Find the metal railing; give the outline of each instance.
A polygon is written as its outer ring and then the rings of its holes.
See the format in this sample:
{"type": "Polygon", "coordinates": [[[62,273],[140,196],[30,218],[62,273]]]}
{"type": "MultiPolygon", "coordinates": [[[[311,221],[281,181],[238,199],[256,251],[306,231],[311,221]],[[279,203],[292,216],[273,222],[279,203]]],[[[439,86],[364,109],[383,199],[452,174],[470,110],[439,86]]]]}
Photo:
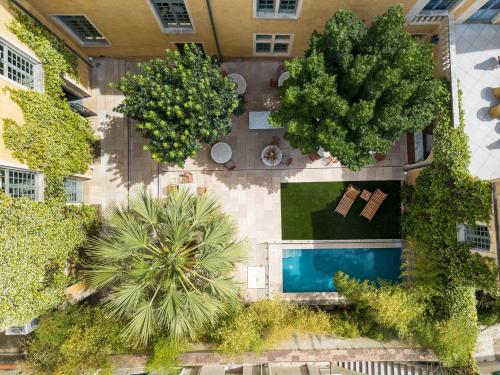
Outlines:
{"type": "Polygon", "coordinates": [[[453,17],[450,13],[440,21],[439,26],[439,66],[442,76],[446,78],[450,83],[452,99],[452,122],[454,127],[458,127],[460,123],[458,85],[458,80],[456,72],[456,48],[454,30],[454,21],[453,17]]]}

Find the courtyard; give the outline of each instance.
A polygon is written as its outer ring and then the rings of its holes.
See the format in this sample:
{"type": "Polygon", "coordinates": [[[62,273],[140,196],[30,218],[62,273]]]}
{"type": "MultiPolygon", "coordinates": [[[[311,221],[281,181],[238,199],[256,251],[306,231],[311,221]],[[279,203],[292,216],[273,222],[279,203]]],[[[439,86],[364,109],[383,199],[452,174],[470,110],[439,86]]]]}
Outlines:
{"type": "MultiPolygon", "coordinates": [[[[247,264],[238,266],[237,279],[242,283],[244,295],[251,300],[265,297],[267,290],[246,288],[247,278],[247,266],[258,266],[268,268],[268,242],[284,240],[282,233],[281,187],[283,183],[362,181],[400,181],[404,178],[402,166],[406,163],[406,137],[402,137],[385,159],[355,173],[336,162],[326,166],[320,160],[312,161],[308,156],[293,148],[283,139],[284,129],[249,131],[248,111],[268,111],[278,105],[277,89],[270,86],[270,79],[276,77],[276,72],[282,61],[229,62],[223,63],[221,69],[228,73],[238,73],[245,77],[247,84],[245,97],[247,112],[241,116],[232,118],[232,132],[219,139],[231,145],[235,169],[229,171],[222,165],[215,163],[210,156],[210,148],[207,146],[193,158],[187,160],[184,168],[155,163],[143,148],[147,141],[133,129],[133,122],[113,110],[123,99],[122,95],[109,87],[109,82],[115,82],[127,71],[136,69],[138,61],[106,58],[96,60],[93,78],[94,86],[88,104],[97,114],[92,123],[98,136],[102,138],[100,160],[94,167],[93,178],[87,182],[86,195],[89,203],[100,204],[103,208],[116,201],[127,201],[128,192],[144,184],[155,196],[164,196],[169,185],[178,184],[182,173],[186,171],[191,173],[196,184],[204,187],[218,198],[224,210],[236,220],[241,236],[249,239],[250,247],[247,264]],[[263,148],[271,143],[273,136],[280,136],[280,147],[284,155],[292,158],[291,164],[282,163],[276,167],[268,167],[263,164],[260,155],[263,148]]],[[[399,226],[389,235],[386,230],[381,230],[381,238],[393,238],[399,230],[399,226]]],[[[371,224],[378,227],[376,219],[371,224]]],[[[360,215],[353,210],[352,215],[360,215]]],[[[333,216],[333,212],[324,214],[333,216]]]]}

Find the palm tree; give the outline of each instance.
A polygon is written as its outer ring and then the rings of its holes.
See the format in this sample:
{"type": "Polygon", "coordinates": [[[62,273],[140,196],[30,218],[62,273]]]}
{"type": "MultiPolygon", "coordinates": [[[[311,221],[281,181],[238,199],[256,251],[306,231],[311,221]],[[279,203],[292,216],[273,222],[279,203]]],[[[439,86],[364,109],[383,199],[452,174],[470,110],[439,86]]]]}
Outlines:
{"type": "Polygon", "coordinates": [[[237,230],[235,224],[226,214],[222,213],[216,200],[208,194],[197,196],[182,190],[170,193],[165,199],[155,199],[142,189],[131,198],[128,206],[113,206],[105,216],[104,229],[99,237],[93,238],[87,251],[89,261],[83,276],[89,286],[107,291],[104,303],[109,315],[129,321],[123,334],[139,346],[147,345],[156,333],[168,334],[172,339],[193,338],[199,328],[210,326],[220,314],[240,303],[238,283],[231,278],[236,263],[245,260],[246,242],[237,240],[237,230]]]}

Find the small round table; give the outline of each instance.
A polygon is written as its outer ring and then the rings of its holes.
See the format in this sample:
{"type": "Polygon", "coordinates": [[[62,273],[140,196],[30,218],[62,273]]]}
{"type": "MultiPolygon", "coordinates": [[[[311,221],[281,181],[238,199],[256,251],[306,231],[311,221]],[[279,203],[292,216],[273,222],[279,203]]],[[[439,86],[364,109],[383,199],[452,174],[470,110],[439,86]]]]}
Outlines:
{"type": "Polygon", "coordinates": [[[284,83],[286,80],[290,78],[290,72],[288,71],[286,71],[282,73],[278,79],[278,87],[281,87],[284,83]]]}
{"type": "Polygon", "coordinates": [[[211,149],[211,156],[212,158],[216,163],[223,164],[227,162],[231,159],[232,155],[232,150],[230,146],[226,143],[224,142],[219,142],[215,144],[214,144],[211,149]]]}
{"type": "Polygon", "coordinates": [[[261,159],[265,166],[274,167],[278,166],[281,162],[283,157],[282,152],[277,146],[273,145],[268,145],[262,150],[261,155],[261,159]]]}
{"type": "Polygon", "coordinates": [[[246,92],[246,88],[247,86],[245,78],[240,74],[236,73],[230,73],[232,74],[228,74],[227,77],[234,81],[237,85],[237,89],[236,90],[238,94],[242,95],[246,92]]]}

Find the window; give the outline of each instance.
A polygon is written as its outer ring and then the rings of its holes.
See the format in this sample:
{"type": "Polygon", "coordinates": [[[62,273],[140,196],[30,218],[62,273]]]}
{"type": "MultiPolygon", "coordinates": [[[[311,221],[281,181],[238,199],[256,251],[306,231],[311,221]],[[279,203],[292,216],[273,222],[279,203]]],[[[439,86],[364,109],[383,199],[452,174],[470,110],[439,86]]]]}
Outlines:
{"type": "Polygon", "coordinates": [[[175,32],[192,31],[192,25],[188,11],[186,6],[184,0],[150,0],[158,19],[166,32],[175,32]]]}
{"type": "Polygon", "coordinates": [[[27,197],[35,200],[38,199],[38,190],[37,177],[35,172],[0,167],[0,186],[5,193],[13,197],[27,197]]]}
{"type": "Polygon", "coordinates": [[[65,179],[64,182],[64,189],[67,195],[67,203],[83,203],[83,181],[81,180],[69,179],[65,179]]]}
{"type": "Polygon", "coordinates": [[[297,16],[299,5],[299,0],[254,0],[256,13],[255,16],[265,18],[296,18],[297,16]]]}
{"type": "Polygon", "coordinates": [[[35,89],[37,80],[35,78],[38,74],[38,64],[33,60],[29,58],[9,44],[0,39],[0,74],[17,83],[29,89],[35,89]]]}
{"type": "Polygon", "coordinates": [[[489,0],[468,19],[466,23],[491,23],[493,18],[500,12],[500,0],[489,0]]]}
{"type": "Polygon", "coordinates": [[[109,45],[109,43],[93,24],[88,20],[86,16],[82,15],[57,15],[53,17],[78,40],[82,45],[87,47],[109,45]]]}
{"type": "Polygon", "coordinates": [[[473,226],[465,225],[465,241],[471,244],[476,249],[487,250],[487,252],[490,248],[490,240],[488,227],[484,225],[479,225],[473,226]]]}
{"type": "Polygon", "coordinates": [[[255,34],[255,54],[257,55],[261,54],[270,55],[289,55],[291,47],[292,37],[291,35],[275,34],[255,34]]]}
{"type": "Polygon", "coordinates": [[[423,9],[424,10],[449,10],[453,8],[459,1],[460,0],[430,0],[423,9]]]}

